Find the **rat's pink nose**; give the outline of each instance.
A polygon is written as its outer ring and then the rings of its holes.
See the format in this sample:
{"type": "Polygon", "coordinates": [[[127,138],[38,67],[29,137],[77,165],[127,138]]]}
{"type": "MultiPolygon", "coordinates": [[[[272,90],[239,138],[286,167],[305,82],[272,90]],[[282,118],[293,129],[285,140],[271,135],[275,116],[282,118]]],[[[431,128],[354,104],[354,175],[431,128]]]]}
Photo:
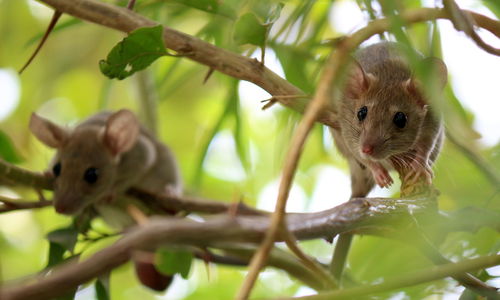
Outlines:
{"type": "Polygon", "coordinates": [[[364,145],[361,150],[362,150],[362,152],[369,155],[373,154],[374,147],[371,145],[364,145]]]}

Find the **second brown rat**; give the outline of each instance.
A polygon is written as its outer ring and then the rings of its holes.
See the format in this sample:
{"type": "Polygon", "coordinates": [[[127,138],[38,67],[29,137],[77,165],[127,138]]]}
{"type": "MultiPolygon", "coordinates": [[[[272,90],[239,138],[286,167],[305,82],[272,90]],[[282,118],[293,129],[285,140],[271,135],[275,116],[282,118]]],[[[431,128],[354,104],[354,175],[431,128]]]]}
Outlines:
{"type": "MultiPolygon", "coordinates": [[[[332,129],[335,144],[348,161],[351,174],[352,197],[365,197],[375,184],[384,187],[390,186],[393,181],[388,171],[393,169],[406,171],[402,180],[414,183],[421,177],[430,185],[433,175],[431,167],[440,150],[443,138],[443,127],[440,118],[432,111],[419,83],[413,75],[406,60],[395,43],[383,42],[359,50],[355,55],[355,60],[349,71],[342,97],[338,103],[339,128],[332,129]]],[[[438,58],[427,58],[422,60],[425,65],[437,69],[439,89],[443,88],[447,81],[446,65],[438,58]]]]}
{"type": "MultiPolygon", "coordinates": [[[[134,221],[126,209],[131,206],[138,208],[147,215],[163,213],[161,205],[151,202],[143,203],[125,195],[126,189],[135,188],[157,194],[179,195],[182,189],[180,175],[175,158],[167,146],[162,143],[141,126],[133,112],[123,109],[116,112],[103,112],[92,116],[71,130],[57,125],[35,114],[32,114],[29,126],[34,135],[44,144],[57,150],[51,164],[50,174],[54,177],[54,206],[58,213],[77,217],[90,211],[94,211],[99,215],[111,226],[121,230],[134,224],[134,221]]],[[[161,291],[167,289],[173,277],[159,273],[152,262],[134,259],[136,272],[140,281],[145,285],[155,290],[161,291]]]]}

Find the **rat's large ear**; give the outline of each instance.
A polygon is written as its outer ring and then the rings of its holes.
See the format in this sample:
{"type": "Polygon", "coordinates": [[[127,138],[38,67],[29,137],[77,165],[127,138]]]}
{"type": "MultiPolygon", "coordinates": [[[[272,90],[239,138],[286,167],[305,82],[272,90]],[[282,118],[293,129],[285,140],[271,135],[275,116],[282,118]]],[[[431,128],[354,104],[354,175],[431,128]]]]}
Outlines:
{"type": "Polygon", "coordinates": [[[375,79],[373,75],[365,72],[357,60],[353,60],[353,62],[349,66],[346,76],[344,92],[345,96],[351,99],[359,99],[361,95],[367,91],[375,79]]]}
{"type": "MultiPolygon", "coordinates": [[[[437,84],[432,87],[428,88],[435,88],[439,91],[442,91],[447,83],[447,68],[445,64],[441,59],[433,57],[429,57],[421,60],[422,67],[429,71],[432,81],[437,84]]],[[[422,83],[416,79],[412,76],[413,77],[405,81],[403,85],[408,92],[416,97],[418,104],[422,106],[426,105],[426,102],[423,98],[419,91],[421,89],[422,83]]]]}
{"type": "Polygon", "coordinates": [[[434,57],[429,57],[422,60],[422,63],[425,69],[430,69],[430,73],[432,77],[433,75],[433,80],[436,80],[438,84],[438,88],[441,90],[446,86],[448,78],[448,74],[446,65],[445,64],[441,59],[434,57]]]}
{"type": "Polygon", "coordinates": [[[46,145],[52,148],[60,148],[67,142],[69,135],[68,131],[44,118],[41,117],[34,113],[32,113],[29,124],[29,127],[31,131],[37,138],[39,140],[46,145]]]}
{"type": "Polygon", "coordinates": [[[126,109],[122,109],[112,114],[107,120],[103,138],[103,142],[113,156],[123,153],[131,149],[135,144],[139,135],[140,127],[138,120],[132,112],[126,109]]]}

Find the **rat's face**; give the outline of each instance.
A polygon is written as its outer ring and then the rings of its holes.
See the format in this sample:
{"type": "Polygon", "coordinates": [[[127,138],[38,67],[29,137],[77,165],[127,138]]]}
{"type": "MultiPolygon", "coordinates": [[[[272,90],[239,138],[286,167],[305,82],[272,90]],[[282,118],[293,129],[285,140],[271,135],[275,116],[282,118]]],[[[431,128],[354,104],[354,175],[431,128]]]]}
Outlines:
{"type": "Polygon", "coordinates": [[[104,197],[112,195],[115,184],[117,168],[121,155],[130,150],[136,143],[140,130],[140,126],[134,114],[130,111],[123,109],[112,114],[98,115],[90,123],[84,123],[71,132],[35,114],[32,114],[29,126],[34,135],[47,146],[58,150],[51,167],[54,178],[54,202],[57,213],[75,215],[79,213],[85,208],[95,203],[104,197]]]}
{"type": "Polygon", "coordinates": [[[58,213],[70,215],[75,215],[79,213],[85,208],[106,196],[110,195],[112,191],[112,185],[114,181],[116,166],[113,159],[94,130],[80,130],[72,134],[67,143],[58,152],[53,161],[52,172],[55,178],[54,185],[54,200],[55,208],[58,213]]]}
{"type": "Polygon", "coordinates": [[[389,86],[379,86],[374,79],[369,89],[364,93],[359,94],[356,99],[351,99],[344,101],[341,110],[341,128],[343,136],[356,156],[374,161],[386,159],[394,155],[405,153],[413,147],[420,133],[420,129],[427,112],[427,106],[419,104],[416,94],[412,94],[407,88],[404,82],[399,82],[389,86]]]}

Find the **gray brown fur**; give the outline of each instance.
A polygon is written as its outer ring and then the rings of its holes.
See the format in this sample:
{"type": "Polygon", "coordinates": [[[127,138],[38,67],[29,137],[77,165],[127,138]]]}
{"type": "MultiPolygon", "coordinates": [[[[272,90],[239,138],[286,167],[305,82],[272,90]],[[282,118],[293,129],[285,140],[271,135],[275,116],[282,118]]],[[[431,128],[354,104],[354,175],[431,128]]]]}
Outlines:
{"type": "Polygon", "coordinates": [[[131,112],[122,110],[117,113],[126,112],[132,122],[125,122],[123,127],[132,126],[135,131],[139,127],[136,140],[129,150],[114,155],[103,141],[103,133],[108,121],[113,114],[109,112],[100,113],[92,116],[71,130],[60,127],[40,117],[33,115],[30,125],[31,130],[41,141],[57,150],[50,167],[51,171],[55,163],[61,163],[61,171],[54,183],[54,198],[56,210],[62,214],[76,215],[92,205],[103,215],[110,214],[110,219],[103,216],[110,225],[118,227],[123,227],[131,221],[124,210],[122,198],[125,191],[132,187],[155,193],[164,193],[181,194],[181,181],[178,167],[173,155],[169,149],[150,134],[144,127],[140,126],[131,112]],[[98,180],[92,184],[85,182],[82,175],[89,167],[98,168],[98,180]],[[123,220],[112,220],[116,215],[123,220]],[[50,140],[54,137],[61,142],[50,140]],[[118,215],[116,210],[121,210],[118,215]]]}
{"type": "MultiPolygon", "coordinates": [[[[336,103],[339,114],[339,128],[331,129],[337,149],[347,158],[351,173],[352,197],[365,197],[375,184],[373,164],[379,165],[388,170],[395,168],[399,171],[421,165],[422,170],[409,170],[417,173],[410,176],[418,176],[422,172],[430,172],[430,166],[435,160],[440,150],[443,138],[443,128],[441,120],[427,106],[428,102],[418,88],[418,82],[414,79],[406,61],[397,49],[397,44],[383,42],[359,50],[355,55],[356,62],[352,66],[348,76],[342,98],[336,103]],[[407,126],[401,129],[393,125],[393,117],[396,112],[404,112],[407,117],[407,126]],[[361,123],[357,117],[357,113],[362,106],[368,106],[368,112],[365,119],[361,123]],[[368,156],[363,154],[361,149],[365,145],[370,145],[373,149],[373,153],[368,156]]],[[[446,69],[442,61],[434,59],[433,63],[438,64],[440,82],[446,82],[446,69]]],[[[429,174],[423,176],[433,176],[429,174]]]]}

